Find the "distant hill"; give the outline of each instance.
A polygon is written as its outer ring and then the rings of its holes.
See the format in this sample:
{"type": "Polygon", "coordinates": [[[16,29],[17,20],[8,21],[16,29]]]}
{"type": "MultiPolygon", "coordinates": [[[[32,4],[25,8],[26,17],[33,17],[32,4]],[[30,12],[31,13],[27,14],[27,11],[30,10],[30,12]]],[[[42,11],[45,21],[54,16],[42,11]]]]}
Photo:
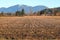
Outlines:
{"type": "Polygon", "coordinates": [[[56,16],[60,16],[60,7],[56,7],[58,8],[51,8],[45,9],[39,12],[42,14],[45,14],[49,16],[49,15],[52,16],[52,15],[56,16]]]}
{"type": "Polygon", "coordinates": [[[9,13],[7,12],[12,13],[18,11],[16,10],[21,11],[23,8],[27,14],[28,13],[31,11],[34,12],[41,11],[47,8],[46,6],[35,6],[35,7],[24,5],[16,5],[6,8],[0,8],[0,12],[5,12],[9,13]]]}

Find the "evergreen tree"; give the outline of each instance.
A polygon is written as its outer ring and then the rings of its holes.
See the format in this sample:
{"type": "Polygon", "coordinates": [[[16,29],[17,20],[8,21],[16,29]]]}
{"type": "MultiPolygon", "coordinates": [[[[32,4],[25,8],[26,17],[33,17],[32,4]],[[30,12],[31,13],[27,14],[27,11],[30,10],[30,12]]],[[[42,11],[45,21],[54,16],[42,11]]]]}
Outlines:
{"type": "Polygon", "coordinates": [[[3,12],[2,11],[0,15],[3,16],[3,12]]]}
{"type": "Polygon", "coordinates": [[[14,15],[18,16],[22,16],[26,13],[24,13],[24,9],[20,10],[22,11],[16,11],[16,14],[14,15]]]}
{"type": "Polygon", "coordinates": [[[21,14],[23,16],[25,14],[24,9],[22,9],[21,14]]]}
{"type": "Polygon", "coordinates": [[[16,14],[14,15],[19,16],[21,15],[20,11],[16,11],[16,14]]]}

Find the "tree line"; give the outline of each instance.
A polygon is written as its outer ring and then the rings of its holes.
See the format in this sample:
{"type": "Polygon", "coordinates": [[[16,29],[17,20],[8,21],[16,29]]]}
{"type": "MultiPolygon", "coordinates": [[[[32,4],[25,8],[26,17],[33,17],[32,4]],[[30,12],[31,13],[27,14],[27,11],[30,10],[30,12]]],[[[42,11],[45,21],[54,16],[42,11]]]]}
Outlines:
{"type": "Polygon", "coordinates": [[[6,13],[2,12],[1,11],[0,16],[24,16],[25,14],[25,12],[23,8],[21,11],[18,11],[18,10],[14,13],[6,13]]]}
{"type": "Polygon", "coordinates": [[[40,16],[42,15],[49,16],[60,16],[60,11],[56,9],[44,9],[44,10],[33,13],[40,16]]]}
{"type": "Polygon", "coordinates": [[[45,9],[41,11],[29,13],[31,14],[27,13],[29,14],[27,14],[26,14],[24,9],[23,9],[20,11],[17,10],[15,13],[6,13],[2,12],[1,11],[0,16],[22,16],[30,14],[28,15],[32,16],[30,15],[42,16],[40,15],[51,16],[60,16],[60,11],[53,9],[55,10],[49,9],[45,9]]]}

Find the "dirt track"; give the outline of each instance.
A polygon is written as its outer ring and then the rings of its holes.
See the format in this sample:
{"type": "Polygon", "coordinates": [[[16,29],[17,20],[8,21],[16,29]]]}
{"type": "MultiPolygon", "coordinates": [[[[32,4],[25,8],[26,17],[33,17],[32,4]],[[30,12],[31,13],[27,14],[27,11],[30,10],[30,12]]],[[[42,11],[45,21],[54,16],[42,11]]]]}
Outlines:
{"type": "Polygon", "coordinates": [[[51,16],[53,17],[49,16],[26,16],[24,17],[0,17],[0,37],[6,38],[7,39],[12,38],[10,39],[15,39],[19,40],[17,39],[22,40],[20,39],[29,40],[39,40],[43,39],[41,40],[50,39],[57,39],[55,38],[59,39],[60,37],[60,16],[51,16]]]}

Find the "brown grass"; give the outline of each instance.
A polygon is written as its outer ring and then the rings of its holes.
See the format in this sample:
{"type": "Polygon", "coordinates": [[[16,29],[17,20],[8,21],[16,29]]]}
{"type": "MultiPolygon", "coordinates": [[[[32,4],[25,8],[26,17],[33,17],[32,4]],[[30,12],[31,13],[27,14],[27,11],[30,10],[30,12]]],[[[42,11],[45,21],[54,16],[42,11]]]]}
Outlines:
{"type": "Polygon", "coordinates": [[[14,40],[12,39],[17,40],[55,40],[53,39],[58,40],[60,40],[60,16],[26,16],[22,17],[0,17],[0,40],[2,40],[2,38],[9,40],[14,40]]]}

